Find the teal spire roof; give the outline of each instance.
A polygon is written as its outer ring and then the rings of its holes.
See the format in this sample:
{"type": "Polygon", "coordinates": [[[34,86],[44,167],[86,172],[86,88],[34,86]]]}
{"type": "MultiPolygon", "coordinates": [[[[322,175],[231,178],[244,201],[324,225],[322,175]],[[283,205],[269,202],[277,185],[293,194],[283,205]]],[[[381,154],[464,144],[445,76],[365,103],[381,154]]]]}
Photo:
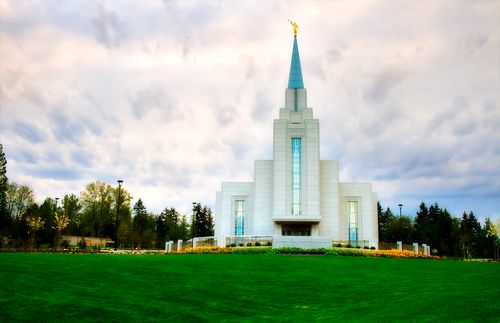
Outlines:
{"type": "Polygon", "coordinates": [[[289,78],[288,87],[290,89],[297,89],[304,88],[304,86],[302,74],[299,54],[297,41],[297,37],[295,36],[294,35],[294,40],[293,47],[291,63],[289,78]]]}

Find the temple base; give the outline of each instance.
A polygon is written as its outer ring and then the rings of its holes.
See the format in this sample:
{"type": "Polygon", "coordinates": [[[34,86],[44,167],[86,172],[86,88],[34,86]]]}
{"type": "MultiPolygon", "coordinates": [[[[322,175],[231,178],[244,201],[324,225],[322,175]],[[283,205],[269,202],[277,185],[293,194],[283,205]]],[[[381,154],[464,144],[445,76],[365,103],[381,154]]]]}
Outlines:
{"type": "Polygon", "coordinates": [[[281,248],[285,247],[310,249],[315,248],[325,248],[332,249],[332,239],[327,237],[315,236],[286,236],[274,235],[273,238],[273,248],[281,248]]]}

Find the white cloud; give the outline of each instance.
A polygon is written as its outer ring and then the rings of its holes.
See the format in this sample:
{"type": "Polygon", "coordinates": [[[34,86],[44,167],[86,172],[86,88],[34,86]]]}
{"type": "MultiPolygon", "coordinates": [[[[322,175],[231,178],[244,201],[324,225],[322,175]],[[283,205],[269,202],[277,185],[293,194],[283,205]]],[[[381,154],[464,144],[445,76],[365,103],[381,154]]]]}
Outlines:
{"type": "Polygon", "coordinates": [[[83,2],[36,1],[4,1],[0,2],[0,136],[8,158],[9,179],[32,185],[40,201],[46,197],[80,192],[88,182],[98,179],[114,183],[119,177],[135,198],[141,197],[148,208],[157,211],[168,205],[187,213],[193,200],[212,205],[221,180],[252,180],[253,160],[272,158],[272,120],[283,105],[292,45],[289,17],[299,21],[299,42],[305,85],[316,117],[320,119],[322,159],[339,159],[343,180],[373,181],[382,203],[392,207],[403,201],[409,212],[416,209],[420,200],[435,201],[458,215],[465,206],[481,216],[500,216],[500,152],[497,142],[500,135],[499,91],[500,85],[498,13],[499,3],[487,0],[473,4],[459,1],[406,2],[380,1],[335,2],[244,2],[110,1],[99,4],[83,2]]]}

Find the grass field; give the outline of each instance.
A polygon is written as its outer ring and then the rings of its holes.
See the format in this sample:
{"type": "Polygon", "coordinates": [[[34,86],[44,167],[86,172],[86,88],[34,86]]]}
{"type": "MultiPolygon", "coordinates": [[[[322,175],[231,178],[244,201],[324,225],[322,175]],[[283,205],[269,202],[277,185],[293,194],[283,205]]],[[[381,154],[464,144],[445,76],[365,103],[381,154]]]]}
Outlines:
{"type": "Polygon", "coordinates": [[[314,320],[333,321],[380,321],[393,320],[416,321],[500,321],[500,264],[407,259],[314,256],[260,255],[106,255],[32,254],[13,253],[0,255],[0,320],[8,322],[17,321],[141,321],[310,321],[314,320]]]}

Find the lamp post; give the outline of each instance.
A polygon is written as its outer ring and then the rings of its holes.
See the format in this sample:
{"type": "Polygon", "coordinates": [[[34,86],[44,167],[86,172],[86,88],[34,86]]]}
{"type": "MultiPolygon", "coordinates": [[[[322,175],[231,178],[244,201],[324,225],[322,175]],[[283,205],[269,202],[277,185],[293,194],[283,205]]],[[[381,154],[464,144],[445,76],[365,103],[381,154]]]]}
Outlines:
{"type": "Polygon", "coordinates": [[[53,220],[57,221],[56,224],[57,232],[55,238],[56,239],[55,242],[54,247],[57,248],[59,247],[59,227],[57,223],[58,222],[57,215],[57,208],[59,197],[55,197],[55,209],[54,216],[57,217],[53,220]]]}
{"type": "Polygon", "coordinates": [[[400,212],[400,219],[402,215],[402,208],[403,204],[398,204],[400,212]]]}
{"type": "Polygon", "coordinates": [[[195,231],[194,224],[195,210],[196,202],[192,202],[193,207],[192,212],[193,212],[192,215],[192,223],[191,227],[192,235],[192,246],[194,249],[194,243],[195,231]]]}
{"type": "Polygon", "coordinates": [[[118,235],[118,228],[119,214],[121,199],[121,186],[123,182],[123,180],[117,180],[118,184],[118,194],[117,207],[115,223],[115,237],[114,242],[115,250],[117,250],[118,244],[117,245],[118,235]]]}

